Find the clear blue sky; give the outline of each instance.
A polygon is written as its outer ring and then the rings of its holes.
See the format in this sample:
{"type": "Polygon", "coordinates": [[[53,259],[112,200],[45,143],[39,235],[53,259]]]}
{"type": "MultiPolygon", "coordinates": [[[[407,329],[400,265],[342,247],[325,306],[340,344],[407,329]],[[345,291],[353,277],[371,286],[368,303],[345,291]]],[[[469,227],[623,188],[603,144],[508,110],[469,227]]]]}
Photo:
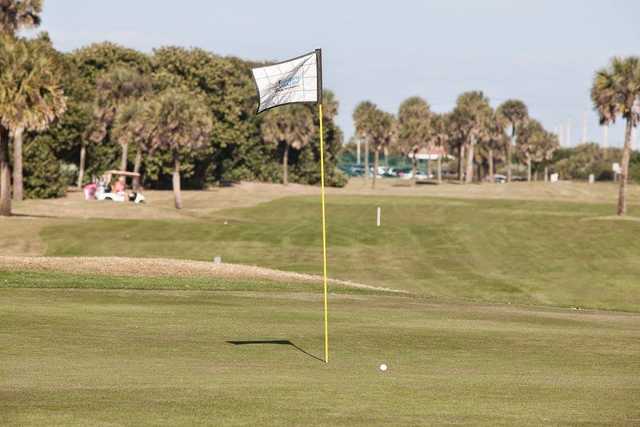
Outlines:
{"type": "MultiPolygon", "coordinates": [[[[341,104],[339,122],[347,138],[353,133],[351,114],[358,101],[369,99],[387,111],[396,112],[401,101],[408,96],[419,95],[428,100],[435,111],[443,112],[452,108],[458,95],[465,90],[483,90],[495,106],[507,98],[520,98],[529,105],[531,115],[539,119],[550,131],[571,119],[573,143],[581,138],[583,113],[588,112],[588,138],[601,141],[602,133],[590,103],[589,91],[594,71],[607,63],[613,55],[640,55],[640,1],[636,0],[496,0],[366,1],[328,0],[316,2],[301,1],[121,0],[99,1],[75,0],[45,0],[42,29],[49,32],[57,49],[69,51],[92,42],[108,40],[148,52],[161,45],[197,46],[219,54],[254,59],[285,59],[319,47],[323,48],[325,86],[336,92],[341,104]]],[[[622,125],[610,130],[610,145],[622,145],[622,125]]]]}

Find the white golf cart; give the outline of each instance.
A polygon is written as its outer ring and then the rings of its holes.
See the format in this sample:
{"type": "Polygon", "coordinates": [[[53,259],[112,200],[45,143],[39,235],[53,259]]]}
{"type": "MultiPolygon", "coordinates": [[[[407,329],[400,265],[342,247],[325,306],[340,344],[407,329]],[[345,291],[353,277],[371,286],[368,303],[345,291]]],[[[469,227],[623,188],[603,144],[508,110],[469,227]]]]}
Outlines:
{"type": "Polygon", "coordinates": [[[140,173],[113,170],[109,170],[103,175],[98,184],[96,189],[95,196],[96,200],[103,201],[123,202],[128,201],[135,203],[145,203],[145,197],[138,191],[132,191],[127,194],[126,187],[126,177],[140,177],[140,173]],[[115,175],[116,179],[116,182],[112,184],[112,180],[115,175]]]}

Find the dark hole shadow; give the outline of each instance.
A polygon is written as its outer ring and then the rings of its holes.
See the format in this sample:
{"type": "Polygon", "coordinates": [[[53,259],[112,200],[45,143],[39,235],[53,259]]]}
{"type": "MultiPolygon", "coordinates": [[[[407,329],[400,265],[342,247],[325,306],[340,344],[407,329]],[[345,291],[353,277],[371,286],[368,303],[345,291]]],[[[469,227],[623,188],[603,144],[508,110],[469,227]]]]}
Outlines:
{"type": "Polygon", "coordinates": [[[315,359],[324,363],[324,360],[308,352],[295,344],[289,340],[231,340],[226,342],[235,346],[248,345],[285,345],[289,346],[311,358],[315,359]]]}

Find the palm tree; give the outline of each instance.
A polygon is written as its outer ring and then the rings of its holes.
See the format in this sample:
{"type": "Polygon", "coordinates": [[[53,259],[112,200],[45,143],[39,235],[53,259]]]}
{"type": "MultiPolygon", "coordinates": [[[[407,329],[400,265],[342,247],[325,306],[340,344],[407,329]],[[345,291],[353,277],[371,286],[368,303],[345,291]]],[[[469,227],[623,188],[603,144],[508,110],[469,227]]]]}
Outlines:
{"type": "Polygon", "coordinates": [[[431,121],[432,115],[429,104],[422,98],[416,96],[406,99],[400,106],[398,116],[398,138],[401,149],[404,153],[409,154],[412,159],[413,175],[413,181],[415,186],[417,171],[417,154],[419,150],[428,146],[430,141],[431,133],[431,121]]]}
{"type": "Polygon", "coordinates": [[[168,150],[171,154],[174,168],[172,180],[176,209],[182,209],[180,169],[181,168],[180,157],[181,151],[199,149],[208,143],[213,126],[212,116],[206,105],[205,101],[201,95],[181,89],[167,89],[143,104],[140,119],[146,128],[143,132],[150,151],[161,150],[168,150]]]}
{"type": "Polygon", "coordinates": [[[41,20],[40,15],[42,11],[42,0],[0,0],[0,33],[7,34],[13,36],[22,28],[34,28],[40,25],[41,20]]]}
{"type": "Polygon", "coordinates": [[[383,111],[376,108],[369,113],[368,118],[370,122],[370,140],[374,150],[374,170],[372,184],[372,188],[375,188],[376,180],[379,168],[379,155],[381,151],[392,146],[396,140],[398,127],[396,118],[391,114],[383,111]]]}
{"type": "MultiPolygon", "coordinates": [[[[112,134],[115,140],[122,146],[132,143],[136,146],[136,155],[134,165],[134,172],[139,174],[141,166],[143,152],[148,151],[149,145],[150,135],[154,130],[145,123],[145,118],[143,114],[145,103],[139,100],[134,100],[123,106],[118,112],[115,118],[113,126],[112,134]]],[[[140,187],[140,178],[137,176],[133,178],[133,190],[138,191],[140,187]]]]}
{"type": "Polygon", "coordinates": [[[458,98],[455,109],[452,114],[459,135],[462,139],[466,147],[467,164],[466,167],[466,183],[471,183],[473,179],[474,159],[475,161],[474,153],[475,145],[486,137],[493,112],[488,100],[481,91],[472,91],[461,94],[458,98]]]}
{"type": "MultiPolygon", "coordinates": [[[[40,14],[42,10],[42,0],[0,0],[0,34],[15,38],[18,31],[23,28],[34,28],[40,25],[40,14]]],[[[13,178],[14,187],[13,196],[15,200],[23,200],[23,172],[22,151],[24,127],[17,127],[12,133],[14,153],[13,178]]]]}
{"type": "Polygon", "coordinates": [[[290,148],[298,150],[309,144],[315,128],[312,113],[305,105],[296,104],[271,110],[267,114],[263,122],[261,127],[263,139],[267,142],[282,147],[283,151],[282,161],[283,173],[283,185],[288,185],[288,170],[289,154],[290,148]]]}
{"type": "Polygon", "coordinates": [[[507,181],[511,183],[512,175],[512,150],[514,145],[518,127],[527,121],[528,117],[528,110],[526,105],[520,100],[511,99],[506,101],[498,107],[497,112],[498,118],[502,121],[505,126],[511,126],[511,139],[507,145],[507,181]]]}
{"type": "MultiPolygon", "coordinates": [[[[323,107],[323,120],[328,121],[332,120],[336,117],[338,113],[339,103],[335,95],[332,91],[325,89],[323,92],[323,97],[322,101],[323,107]]],[[[317,108],[311,107],[312,111],[317,112],[317,108]]]]}
{"type": "MultiPolygon", "coordinates": [[[[100,76],[96,81],[96,98],[94,112],[94,123],[91,128],[88,136],[91,141],[99,143],[104,140],[113,124],[118,110],[133,100],[142,99],[151,92],[151,82],[149,78],[131,67],[123,66],[117,66],[100,76]]],[[[120,166],[120,170],[126,171],[128,156],[128,140],[124,140],[121,145],[122,151],[120,166]]],[[[84,149],[84,144],[81,148],[81,160],[80,169],[84,172],[84,164],[82,164],[84,149]]]]}
{"type": "Polygon", "coordinates": [[[545,132],[545,137],[542,146],[540,147],[541,153],[540,152],[541,161],[544,165],[544,181],[547,182],[549,178],[549,172],[548,170],[549,164],[552,160],[555,152],[560,147],[558,135],[549,132],[545,132]]]}
{"type": "Polygon", "coordinates": [[[491,119],[488,126],[488,131],[485,135],[485,139],[483,142],[483,155],[487,162],[487,166],[489,179],[490,182],[495,182],[495,169],[496,161],[500,160],[503,161],[504,157],[501,153],[504,153],[506,147],[509,142],[509,138],[505,133],[502,121],[498,119],[497,114],[494,114],[491,119]]]}
{"type": "Polygon", "coordinates": [[[370,125],[369,116],[370,112],[376,109],[376,105],[369,101],[363,101],[357,105],[353,113],[353,117],[356,134],[364,143],[364,149],[365,153],[364,160],[364,165],[365,171],[364,176],[365,182],[368,178],[369,170],[369,153],[370,131],[370,125]]]}
{"type": "Polygon", "coordinates": [[[432,146],[439,148],[440,152],[437,162],[437,179],[438,183],[442,183],[442,155],[448,151],[447,149],[451,136],[449,116],[448,114],[434,114],[431,118],[431,136],[432,146]]]}
{"type": "Polygon", "coordinates": [[[457,163],[458,180],[461,184],[464,180],[464,162],[465,152],[466,136],[464,130],[464,117],[455,110],[447,115],[449,142],[450,153],[451,152],[457,151],[458,165],[457,163]]]}
{"type": "Polygon", "coordinates": [[[626,215],[626,192],[631,146],[632,131],[637,125],[640,118],[640,58],[634,56],[625,58],[616,57],[612,59],[609,66],[597,71],[591,91],[591,97],[595,108],[599,113],[601,125],[615,123],[616,117],[621,116],[626,120],[625,137],[622,159],[617,215],[626,215]]]}
{"type": "Polygon", "coordinates": [[[531,183],[532,177],[532,162],[537,161],[541,161],[541,148],[545,142],[546,136],[546,132],[538,120],[530,119],[518,129],[517,139],[517,143],[516,147],[518,151],[525,160],[527,165],[527,181],[531,183]]]}
{"type": "MultiPolygon", "coordinates": [[[[45,129],[66,110],[66,101],[61,87],[57,64],[53,61],[42,41],[28,41],[1,34],[0,39],[0,179],[0,215],[11,215],[11,193],[10,186],[11,174],[9,164],[9,135],[19,136],[23,131],[40,131],[45,129]]],[[[17,176],[17,196],[22,198],[22,173],[17,176]]],[[[21,138],[17,138],[16,142],[18,146],[14,148],[16,153],[22,153],[21,138]]],[[[21,155],[17,155],[18,167],[22,164],[21,155]]]]}

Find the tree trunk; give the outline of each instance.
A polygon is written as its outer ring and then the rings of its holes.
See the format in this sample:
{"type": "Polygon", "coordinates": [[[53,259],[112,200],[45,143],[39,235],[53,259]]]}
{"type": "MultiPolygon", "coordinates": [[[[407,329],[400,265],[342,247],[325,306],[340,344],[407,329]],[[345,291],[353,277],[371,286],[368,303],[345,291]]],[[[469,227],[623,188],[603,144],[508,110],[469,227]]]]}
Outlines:
{"type": "Polygon", "coordinates": [[[464,165],[465,147],[462,143],[459,147],[458,166],[458,178],[460,183],[462,183],[464,178],[464,165]]]}
{"type": "Polygon", "coordinates": [[[530,182],[532,181],[532,163],[530,155],[527,155],[527,181],[530,182]]]}
{"type": "Polygon", "coordinates": [[[365,169],[364,176],[365,181],[369,180],[368,179],[369,173],[369,143],[367,139],[365,139],[364,168],[365,169]]]}
{"type": "Polygon", "coordinates": [[[180,172],[180,161],[178,153],[174,150],[173,154],[174,168],[172,179],[172,183],[175,200],[175,209],[182,209],[181,191],[180,172]]]}
{"type": "Polygon", "coordinates": [[[626,124],[625,135],[625,140],[622,159],[621,172],[620,177],[619,196],[617,210],[617,214],[623,217],[626,213],[626,191],[628,176],[628,172],[630,156],[631,142],[631,136],[633,127],[633,123],[632,119],[628,119],[626,124]]]}
{"type": "Polygon", "coordinates": [[[466,183],[470,183],[473,181],[474,169],[473,170],[474,162],[474,148],[475,142],[471,141],[468,146],[467,159],[466,176],[465,181],[466,183]]]}
{"type": "Polygon", "coordinates": [[[9,138],[10,138],[8,129],[0,125],[0,216],[11,216],[11,174],[9,160],[9,138]]]}
{"type": "Polygon", "coordinates": [[[442,156],[439,156],[437,162],[437,177],[438,183],[442,183],[442,156]]]}
{"type": "Polygon", "coordinates": [[[412,165],[412,181],[414,186],[416,185],[417,181],[417,176],[416,178],[417,172],[417,157],[416,159],[417,150],[414,150],[413,152],[412,165]]]}
{"type": "Polygon", "coordinates": [[[379,162],[379,149],[376,149],[374,152],[374,170],[372,184],[372,188],[375,188],[376,181],[378,168],[379,162]]]}
{"type": "Polygon", "coordinates": [[[121,160],[120,169],[121,171],[125,171],[127,170],[128,156],[128,143],[123,143],[122,145],[121,143],[122,149],[121,160]]]}
{"type": "Polygon", "coordinates": [[[288,164],[289,144],[285,142],[282,165],[283,165],[283,185],[288,185],[288,164]]]}
{"type": "Polygon", "coordinates": [[[513,146],[516,133],[516,126],[514,123],[512,126],[512,134],[507,146],[507,182],[511,182],[512,178],[512,146],[513,146]]]}
{"type": "Polygon", "coordinates": [[[80,155],[79,169],[77,185],[78,188],[82,188],[84,177],[85,168],[86,154],[86,146],[84,142],[81,144],[80,155]]]}
{"type": "Polygon", "coordinates": [[[388,152],[388,148],[385,147],[384,150],[384,161],[385,167],[389,168],[388,167],[389,165],[388,160],[388,156],[389,156],[388,152]]]}
{"type": "Polygon", "coordinates": [[[490,149],[488,151],[489,172],[489,181],[493,183],[495,183],[494,161],[493,151],[494,150],[490,149]]]}
{"type": "Polygon", "coordinates": [[[14,131],[13,138],[13,152],[14,156],[13,171],[13,199],[17,201],[21,201],[24,199],[23,188],[23,144],[24,128],[19,128],[14,131]]]}
{"type": "MultiPolygon", "coordinates": [[[[140,172],[141,165],[142,159],[142,152],[140,148],[138,148],[136,152],[136,155],[134,165],[134,172],[139,174],[140,172]]],[[[133,179],[132,186],[134,191],[139,191],[141,185],[140,184],[140,176],[134,176],[133,179]]]]}
{"type": "Polygon", "coordinates": [[[544,181],[545,183],[548,182],[549,178],[548,171],[548,166],[545,166],[544,169],[544,181]]]}

